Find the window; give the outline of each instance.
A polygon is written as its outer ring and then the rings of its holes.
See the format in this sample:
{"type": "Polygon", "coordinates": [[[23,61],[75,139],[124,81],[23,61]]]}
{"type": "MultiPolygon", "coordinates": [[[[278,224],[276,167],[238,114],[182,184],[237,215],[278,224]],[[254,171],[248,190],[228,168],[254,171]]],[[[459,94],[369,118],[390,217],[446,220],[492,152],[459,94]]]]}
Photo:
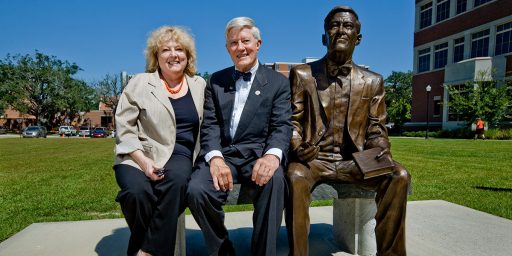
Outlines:
{"type": "Polygon", "coordinates": [[[476,7],[491,1],[493,0],[475,0],[474,3],[474,7],[476,7]]]}
{"type": "Polygon", "coordinates": [[[438,1],[437,6],[436,13],[436,22],[439,22],[449,18],[450,8],[450,0],[445,0],[443,1],[438,1]]]}
{"type": "Polygon", "coordinates": [[[489,56],[488,50],[489,48],[489,33],[490,33],[489,29],[475,33],[471,35],[472,40],[471,49],[471,58],[489,56]]]}
{"type": "Polygon", "coordinates": [[[441,100],[441,96],[434,96],[433,99],[434,104],[433,107],[433,115],[434,117],[442,115],[441,114],[442,105],[441,100]]]}
{"type": "Polygon", "coordinates": [[[434,69],[441,68],[443,68],[447,63],[448,47],[448,43],[446,42],[438,45],[436,45],[434,47],[434,69]]]}
{"type": "Polygon", "coordinates": [[[430,48],[425,48],[427,49],[420,50],[418,53],[419,58],[418,59],[418,72],[430,71],[430,48]]]}
{"type": "MultiPolygon", "coordinates": [[[[464,119],[462,113],[457,111],[453,106],[452,108],[450,102],[448,105],[448,121],[464,121],[464,119]]],[[[462,95],[460,96],[464,97],[468,96],[469,92],[468,93],[467,86],[469,85],[464,84],[460,84],[458,85],[450,85],[450,86],[455,88],[456,89],[456,93],[462,95]]],[[[452,97],[449,93],[448,96],[448,101],[449,103],[452,97]]]]}
{"type": "Polygon", "coordinates": [[[454,42],[453,57],[453,62],[455,63],[460,61],[464,59],[464,37],[453,40],[455,41],[454,42]]]}
{"type": "Polygon", "coordinates": [[[512,22],[509,22],[504,24],[497,26],[496,34],[496,38],[495,55],[498,55],[506,53],[512,52],[512,22]]]}
{"type": "Polygon", "coordinates": [[[457,0],[456,13],[457,14],[459,14],[465,12],[467,8],[467,0],[457,0]]]}
{"type": "Polygon", "coordinates": [[[420,29],[430,26],[432,21],[432,2],[431,2],[421,6],[420,11],[420,29]]]}

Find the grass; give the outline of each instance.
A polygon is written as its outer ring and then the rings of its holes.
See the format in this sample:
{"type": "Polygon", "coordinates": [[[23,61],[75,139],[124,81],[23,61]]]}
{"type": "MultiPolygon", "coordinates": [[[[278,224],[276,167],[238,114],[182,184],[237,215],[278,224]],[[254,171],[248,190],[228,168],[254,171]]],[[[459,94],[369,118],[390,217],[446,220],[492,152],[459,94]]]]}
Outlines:
{"type": "Polygon", "coordinates": [[[78,220],[121,217],[120,207],[113,201],[118,190],[112,168],[114,139],[0,139],[0,242],[34,222],[78,220]]]}
{"type": "Polygon", "coordinates": [[[495,141],[444,139],[393,138],[392,143],[393,157],[405,165],[412,175],[412,184],[413,193],[408,200],[420,200],[439,199],[448,201],[512,220],[512,141],[495,141]]]}
{"type": "MultiPolygon", "coordinates": [[[[119,206],[114,200],[118,190],[112,170],[114,139],[22,139],[0,139],[0,242],[34,222],[63,221],[122,217],[119,206]]],[[[507,218],[512,220],[512,145],[512,141],[483,141],[440,139],[392,138],[392,150],[394,158],[402,163],[411,172],[413,179],[413,193],[408,200],[422,200],[441,199],[507,218]]],[[[247,205],[226,206],[226,211],[250,210],[253,206],[247,205]]],[[[318,201],[314,205],[329,205],[332,201],[318,201]]]]}

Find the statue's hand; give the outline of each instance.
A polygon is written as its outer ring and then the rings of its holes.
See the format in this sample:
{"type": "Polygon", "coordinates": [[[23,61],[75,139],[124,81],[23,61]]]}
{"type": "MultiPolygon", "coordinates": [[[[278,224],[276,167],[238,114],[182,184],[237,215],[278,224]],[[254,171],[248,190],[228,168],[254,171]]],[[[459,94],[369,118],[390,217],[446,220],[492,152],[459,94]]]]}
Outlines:
{"type": "Polygon", "coordinates": [[[301,161],[305,163],[309,162],[316,158],[318,155],[319,149],[321,149],[317,146],[309,144],[310,143],[303,142],[299,147],[297,150],[297,156],[299,159],[301,161]]]}
{"type": "Polygon", "coordinates": [[[379,159],[383,157],[387,157],[391,160],[392,160],[391,156],[391,152],[390,152],[389,148],[386,148],[382,149],[380,153],[375,157],[378,159],[379,159]]]}

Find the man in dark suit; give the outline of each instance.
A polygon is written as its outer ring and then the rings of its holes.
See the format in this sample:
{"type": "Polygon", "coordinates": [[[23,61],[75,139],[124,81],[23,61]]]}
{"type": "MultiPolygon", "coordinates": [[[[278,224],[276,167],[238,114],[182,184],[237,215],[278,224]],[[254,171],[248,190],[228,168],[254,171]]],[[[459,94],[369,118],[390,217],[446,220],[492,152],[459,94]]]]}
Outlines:
{"type": "Polygon", "coordinates": [[[224,213],[222,207],[233,187],[233,183],[242,183],[246,186],[253,186],[255,191],[253,197],[254,207],[252,245],[252,255],[276,255],[276,242],[284,207],[284,197],[286,190],[286,181],[283,171],[283,158],[287,154],[292,132],[291,118],[290,89],[288,80],[282,75],[259,64],[257,56],[261,43],[260,33],[253,20],[246,17],[237,17],[228,23],[225,30],[226,38],[226,47],[234,65],[212,74],[207,84],[205,94],[204,119],[201,131],[201,154],[189,184],[188,193],[189,208],[203,232],[208,249],[208,255],[234,255],[233,246],[228,237],[228,232],[224,224],[224,213]]]}
{"type": "Polygon", "coordinates": [[[318,61],[293,67],[290,74],[290,81],[292,88],[292,121],[294,128],[290,149],[290,164],[286,173],[290,183],[290,197],[286,212],[286,219],[289,238],[291,255],[308,255],[309,214],[308,209],[311,199],[311,192],[315,186],[325,181],[357,184],[364,188],[377,191],[376,235],[378,255],[405,255],[405,217],[408,186],[410,182],[410,177],[407,171],[398,163],[391,174],[364,180],[360,171],[353,161],[352,153],[378,147],[381,150],[379,156],[391,158],[389,142],[385,122],[387,117],[384,96],[383,78],[379,75],[352,63],[352,56],[355,46],[361,41],[360,26],[357,14],[349,7],[339,6],[332,9],[325,18],[323,42],[327,47],[327,55],[318,61]]]}

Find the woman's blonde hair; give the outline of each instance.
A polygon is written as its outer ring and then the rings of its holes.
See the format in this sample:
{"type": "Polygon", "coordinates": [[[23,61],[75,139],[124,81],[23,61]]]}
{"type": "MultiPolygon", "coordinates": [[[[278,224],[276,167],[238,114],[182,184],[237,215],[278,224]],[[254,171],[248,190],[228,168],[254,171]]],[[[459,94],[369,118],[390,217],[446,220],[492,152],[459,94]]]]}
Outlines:
{"type": "Polygon", "coordinates": [[[147,46],[145,51],[146,61],[146,72],[154,72],[159,69],[158,62],[158,51],[161,46],[168,41],[172,40],[181,45],[184,49],[186,53],[188,60],[184,73],[190,76],[194,76],[197,72],[196,65],[196,52],[194,40],[191,34],[188,33],[185,28],[180,27],[176,26],[162,26],[152,32],[151,33],[147,41],[147,46]]]}

